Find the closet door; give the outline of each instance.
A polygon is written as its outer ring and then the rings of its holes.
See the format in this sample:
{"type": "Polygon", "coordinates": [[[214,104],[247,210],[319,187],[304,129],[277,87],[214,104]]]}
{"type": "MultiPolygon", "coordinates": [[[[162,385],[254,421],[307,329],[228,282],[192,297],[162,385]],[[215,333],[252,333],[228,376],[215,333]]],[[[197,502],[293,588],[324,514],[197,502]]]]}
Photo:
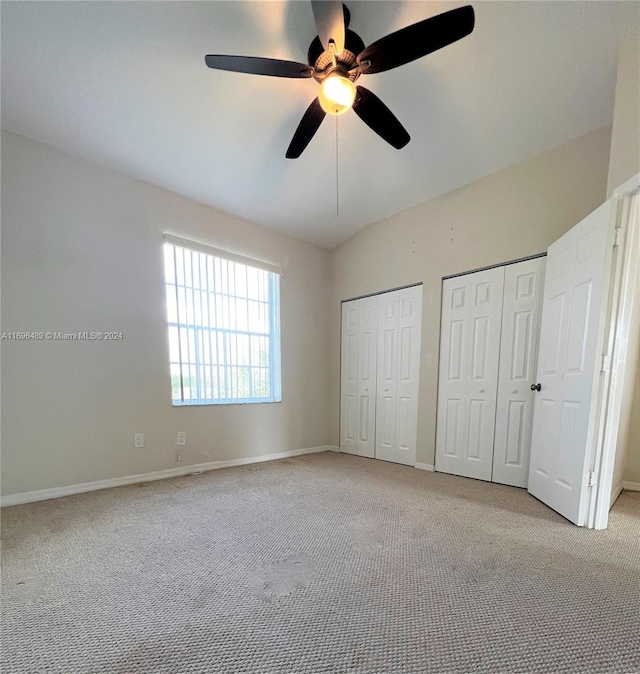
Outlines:
{"type": "Polygon", "coordinates": [[[373,458],[375,454],[376,412],[376,375],[378,334],[377,323],[379,298],[375,296],[358,300],[358,383],[357,387],[358,401],[358,414],[356,451],[358,455],[373,458]]]}
{"type": "Polygon", "coordinates": [[[379,309],[376,429],[376,458],[414,466],[416,455],[418,410],[419,371],[422,304],[422,285],[380,295],[379,309]]]}
{"type": "Polygon", "coordinates": [[[396,445],[396,412],[398,357],[398,311],[399,299],[397,291],[381,295],[379,300],[377,386],[376,437],[375,458],[394,462],[396,445]]]}
{"type": "Polygon", "coordinates": [[[399,290],[399,311],[397,387],[396,440],[394,460],[399,463],[414,466],[416,458],[420,361],[420,352],[422,305],[422,285],[399,290]]]}
{"type": "Polygon", "coordinates": [[[504,266],[444,280],[443,289],[436,447],[436,469],[440,471],[490,481],[492,472],[494,435],[504,276],[504,266]]]}
{"type": "Polygon", "coordinates": [[[505,275],[500,352],[492,481],[513,486],[526,487],[527,483],[531,440],[531,431],[534,397],[530,387],[535,381],[540,316],[545,264],[545,258],[537,258],[506,266],[505,275]]]}
{"type": "Polygon", "coordinates": [[[341,413],[340,426],[341,430],[340,447],[342,452],[357,454],[358,420],[358,315],[359,311],[358,300],[342,304],[341,372],[341,413]]]}
{"type": "Polygon", "coordinates": [[[343,303],[342,308],[341,404],[341,451],[373,458],[375,453],[377,329],[378,297],[372,297],[343,303]]]}

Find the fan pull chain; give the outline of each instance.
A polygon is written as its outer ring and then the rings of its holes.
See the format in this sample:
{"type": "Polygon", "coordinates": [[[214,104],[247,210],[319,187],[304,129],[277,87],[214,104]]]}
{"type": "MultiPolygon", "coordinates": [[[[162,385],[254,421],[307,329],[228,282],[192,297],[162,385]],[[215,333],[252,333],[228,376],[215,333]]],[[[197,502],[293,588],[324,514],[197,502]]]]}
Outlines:
{"type": "Polygon", "coordinates": [[[336,159],[336,215],[339,215],[339,179],[338,156],[339,158],[338,151],[338,114],[335,117],[336,125],[336,130],[335,128],[336,135],[336,149],[335,153],[336,159]]]}

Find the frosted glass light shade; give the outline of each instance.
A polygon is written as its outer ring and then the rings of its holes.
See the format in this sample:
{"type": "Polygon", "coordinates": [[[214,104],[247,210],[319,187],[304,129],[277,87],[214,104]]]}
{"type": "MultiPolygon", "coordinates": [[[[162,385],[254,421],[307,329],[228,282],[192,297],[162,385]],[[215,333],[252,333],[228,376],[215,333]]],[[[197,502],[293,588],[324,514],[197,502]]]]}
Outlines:
{"type": "Polygon", "coordinates": [[[352,106],[355,99],[356,90],[354,84],[347,78],[337,75],[327,77],[321,84],[318,97],[321,107],[327,114],[338,115],[343,113],[348,110],[352,106]]]}

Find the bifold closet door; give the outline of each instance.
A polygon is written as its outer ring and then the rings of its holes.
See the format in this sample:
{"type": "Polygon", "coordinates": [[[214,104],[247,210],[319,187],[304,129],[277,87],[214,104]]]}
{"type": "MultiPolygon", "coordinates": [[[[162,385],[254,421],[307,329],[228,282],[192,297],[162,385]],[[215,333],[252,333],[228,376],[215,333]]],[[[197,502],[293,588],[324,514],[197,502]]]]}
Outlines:
{"type": "Polygon", "coordinates": [[[443,287],[436,448],[436,469],[440,471],[490,481],[492,472],[500,338],[505,267],[495,268],[444,280],[443,287]]]}
{"type": "Polygon", "coordinates": [[[375,454],[376,393],[377,333],[378,296],[343,303],[342,309],[341,406],[341,451],[373,458],[375,454]]]}
{"type": "Polygon", "coordinates": [[[422,285],[379,295],[376,430],[375,458],[414,466],[416,457],[420,348],[422,305],[422,285]]]}
{"type": "Polygon", "coordinates": [[[499,363],[492,481],[513,486],[527,487],[530,453],[532,420],[535,395],[530,386],[536,382],[536,366],[538,346],[540,315],[544,282],[545,258],[537,258],[505,266],[505,276],[499,363]]]}

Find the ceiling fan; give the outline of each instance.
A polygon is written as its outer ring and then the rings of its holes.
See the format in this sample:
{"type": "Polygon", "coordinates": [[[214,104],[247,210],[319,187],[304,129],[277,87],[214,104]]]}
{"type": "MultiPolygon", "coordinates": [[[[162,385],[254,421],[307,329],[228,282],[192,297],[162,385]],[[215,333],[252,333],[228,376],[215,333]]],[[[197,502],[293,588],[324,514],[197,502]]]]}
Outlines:
{"type": "Polygon", "coordinates": [[[387,35],[366,47],[360,37],[348,28],[350,21],[350,11],[338,0],[310,0],[318,34],[311,43],[308,52],[308,65],[291,61],[257,57],[222,55],[206,55],[205,62],[209,68],[253,74],[292,78],[315,78],[320,84],[319,93],[303,115],[286,153],[286,158],[298,158],[307,146],[318,129],[326,114],[340,115],[350,108],[375,132],[396,149],[401,149],[411,140],[407,131],[385,104],[373,93],[364,87],[354,84],[361,75],[378,73],[403,65],[448,45],[468,35],[473,31],[475,19],[472,6],[464,6],[421,21],[387,35]]]}

